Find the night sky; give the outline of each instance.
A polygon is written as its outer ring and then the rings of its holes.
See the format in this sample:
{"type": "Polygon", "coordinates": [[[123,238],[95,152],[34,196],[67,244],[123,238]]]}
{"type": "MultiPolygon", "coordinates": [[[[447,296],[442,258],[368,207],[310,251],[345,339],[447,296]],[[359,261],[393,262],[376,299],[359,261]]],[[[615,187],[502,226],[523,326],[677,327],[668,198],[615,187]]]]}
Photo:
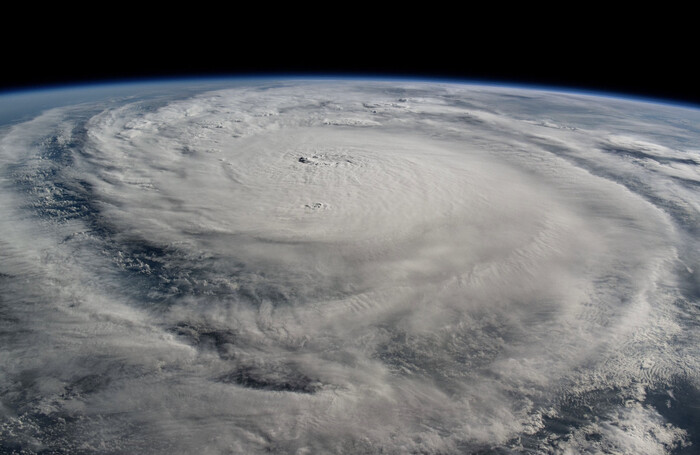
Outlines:
{"type": "Polygon", "coordinates": [[[6,44],[0,78],[0,91],[38,86],[175,77],[244,75],[317,75],[379,77],[395,76],[549,86],[670,100],[700,105],[700,71],[695,64],[692,28],[683,23],[684,12],[648,11],[644,20],[634,17],[610,17],[606,11],[572,11],[556,16],[525,13],[510,11],[508,17],[444,10],[382,12],[356,8],[350,11],[339,8],[322,16],[291,11],[277,11],[275,21],[268,21],[262,11],[233,14],[201,9],[175,12],[177,20],[151,12],[111,11],[89,19],[53,20],[47,12],[44,24],[18,18],[20,29],[26,32],[18,37],[14,29],[1,32],[6,44]],[[27,40],[28,33],[42,32],[42,40],[27,40]]]}

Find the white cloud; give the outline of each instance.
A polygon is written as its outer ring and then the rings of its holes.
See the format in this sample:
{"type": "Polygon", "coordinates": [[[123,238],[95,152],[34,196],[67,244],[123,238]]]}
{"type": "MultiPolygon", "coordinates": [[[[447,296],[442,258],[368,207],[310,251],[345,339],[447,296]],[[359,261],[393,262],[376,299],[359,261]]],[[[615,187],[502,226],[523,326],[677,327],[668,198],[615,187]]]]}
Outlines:
{"type": "Polygon", "coordinates": [[[683,251],[687,236],[678,216],[697,216],[697,193],[674,183],[670,177],[698,174],[694,167],[646,170],[603,149],[612,142],[653,151],[655,157],[681,157],[679,144],[661,145],[664,129],[636,138],[616,105],[579,99],[565,112],[568,98],[541,93],[526,100],[505,97],[501,91],[442,86],[299,84],[261,89],[243,88],[210,92],[151,108],[147,102],[125,102],[97,107],[55,110],[12,128],[1,140],[3,232],[0,272],[6,339],[1,351],[7,365],[0,377],[4,421],[0,435],[20,445],[123,452],[216,453],[272,450],[283,453],[404,452],[447,453],[484,447],[517,446],[517,439],[547,431],[542,417],[569,397],[615,389],[632,405],[600,411],[606,414],[569,431],[569,438],[549,445],[563,453],[591,449],[664,453],[687,437],[633,393],[636,384],[652,387],[695,374],[698,358],[679,338],[690,342],[675,304],[681,296],[675,274],[679,261],[696,267],[697,241],[683,251]],[[668,212],[663,201],[682,201],[685,212],[668,212]],[[626,183],[631,176],[645,181],[644,187],[626,183]],[[598,442],[588,443],[591,432],[602,435],[598,442]],[[612,119],[601,127],[599,115],[612,119]]]}

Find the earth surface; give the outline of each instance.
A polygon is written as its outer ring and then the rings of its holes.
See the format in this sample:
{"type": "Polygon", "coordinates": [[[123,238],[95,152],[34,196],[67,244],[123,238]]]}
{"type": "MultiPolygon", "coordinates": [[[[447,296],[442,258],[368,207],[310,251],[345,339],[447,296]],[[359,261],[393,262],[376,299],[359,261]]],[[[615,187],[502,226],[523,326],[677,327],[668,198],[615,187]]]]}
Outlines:
{"type": "Polygon", "coordinates": [[[0,103],[0,454],[254,454],[472,454],[691,454],[700,449],[700,110],[674,105],[551,90],[414,81],[240,79],[181,81],[83,87],[5,94],[0,103]]]}

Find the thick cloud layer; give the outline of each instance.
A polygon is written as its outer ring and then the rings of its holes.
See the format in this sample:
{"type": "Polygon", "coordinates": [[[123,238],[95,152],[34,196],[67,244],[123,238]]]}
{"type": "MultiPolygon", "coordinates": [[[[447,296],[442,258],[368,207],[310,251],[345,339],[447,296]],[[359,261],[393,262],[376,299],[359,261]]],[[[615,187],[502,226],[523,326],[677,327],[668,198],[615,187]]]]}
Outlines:
{"type": "Polygon", "coordinates": [[[178,98],[117,99],[50,110],[32,120],[6,128],[0,140],[0,227],[1,449],[11,453],[449,453],[683,453],[699,440],[698,316],[700,111],[577,95],[444,84],[340,82],[258,83],[178,98]]]}

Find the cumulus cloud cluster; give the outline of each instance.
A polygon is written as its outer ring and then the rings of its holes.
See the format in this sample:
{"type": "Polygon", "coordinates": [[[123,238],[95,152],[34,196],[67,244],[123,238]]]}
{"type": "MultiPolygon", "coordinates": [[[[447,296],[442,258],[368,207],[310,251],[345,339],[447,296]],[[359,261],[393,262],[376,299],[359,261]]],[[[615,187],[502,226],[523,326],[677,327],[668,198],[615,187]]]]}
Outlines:
{"type": "Polygon", "coordinates": [[[0,138],[1,292],[0,448],[10,452],[71,451],[113,453],[466,453],[496,451],[547,453],[664,453],[687,450],[696,438],[687,409],[698,399],[698,208],[700,112],[628,101],[514,89],[441,84],[314,81],[250,84],[177,98],[118,99],[55,109],[5,129],[0,138]]]}

